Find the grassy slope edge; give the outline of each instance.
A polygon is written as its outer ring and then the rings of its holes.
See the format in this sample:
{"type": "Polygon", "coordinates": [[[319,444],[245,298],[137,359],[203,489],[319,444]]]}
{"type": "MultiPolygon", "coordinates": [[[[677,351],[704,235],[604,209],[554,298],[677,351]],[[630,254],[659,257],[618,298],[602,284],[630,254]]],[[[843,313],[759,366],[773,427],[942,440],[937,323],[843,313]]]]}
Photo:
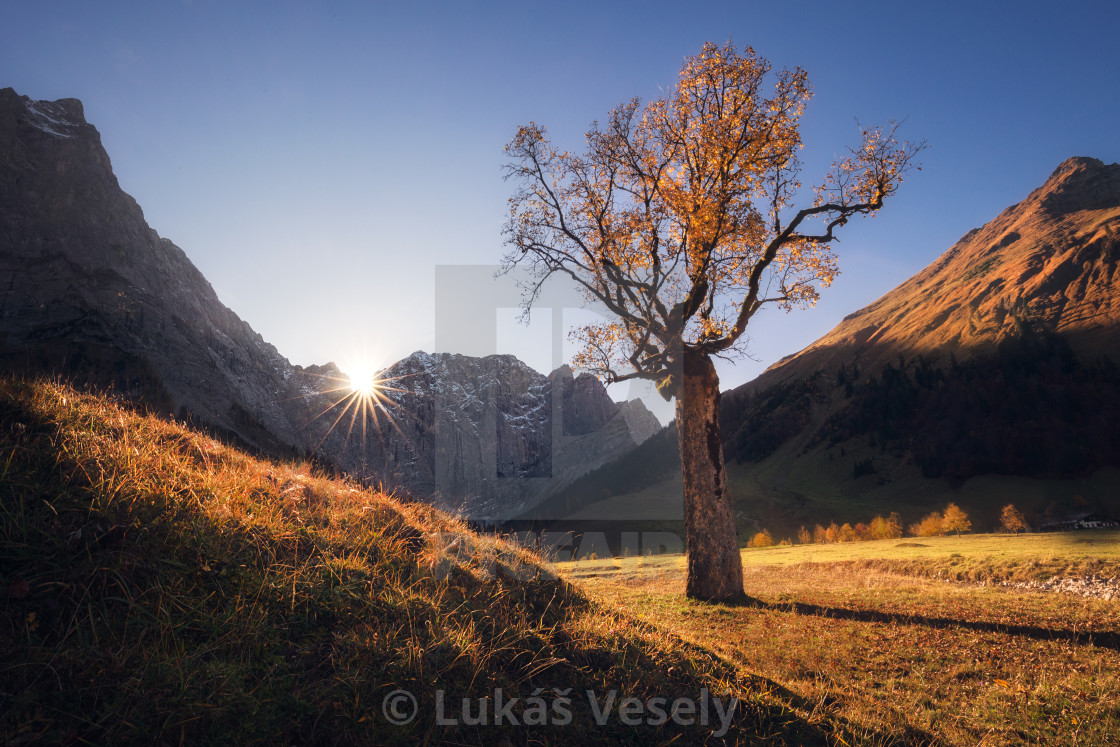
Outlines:
{"type": "Polygon", "coordinates": [[[309,474],[305,466],[259,461],[201,434],[56,384],[2,378],[0,389],[0,735],[9,744],[54,743],[499,743],[665,742],[678,737],[685,743],[819,743],[912,740],[916,735],[879,734],[807,712],[765,680],[750,677],[711,652],[594,600],[542,568],[539,559],[500,540],[471,533],[455,519],[422,505],[309,474]],[[739,714],[724,740],[713,739],[711,726],[595,724],[585,690],[636,697],[697,698],[701,689],[741,699],[739,714]],[[498,687],[511,698],[571,688],[573,722],[567,726],[440,725],[435,718],[436,690],[444,689],[450,702],[489,695],[498,687]],[[398,687],[416,694],[421,716],[405,726],[393,726],[382,716],[382,698],[398,687]]]}

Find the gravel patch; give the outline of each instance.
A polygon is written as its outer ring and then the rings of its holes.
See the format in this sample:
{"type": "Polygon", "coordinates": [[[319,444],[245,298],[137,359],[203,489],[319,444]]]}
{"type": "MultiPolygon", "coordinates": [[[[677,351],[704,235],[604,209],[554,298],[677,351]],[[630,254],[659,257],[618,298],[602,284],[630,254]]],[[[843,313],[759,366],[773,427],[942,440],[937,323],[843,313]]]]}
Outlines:
{"type": "Polygon", "coordinates": [[[1082,577],[1061,577],[1055,576],[1045,581],[1036,581],[1018,582],[1002,581],[997,584],[1002,587],[1031,591],[1068,593],[1088,598],[1094,598],[1106,600],[1120,600],[1120,579],[1113,577],[1086,576],[1082,577]]]}

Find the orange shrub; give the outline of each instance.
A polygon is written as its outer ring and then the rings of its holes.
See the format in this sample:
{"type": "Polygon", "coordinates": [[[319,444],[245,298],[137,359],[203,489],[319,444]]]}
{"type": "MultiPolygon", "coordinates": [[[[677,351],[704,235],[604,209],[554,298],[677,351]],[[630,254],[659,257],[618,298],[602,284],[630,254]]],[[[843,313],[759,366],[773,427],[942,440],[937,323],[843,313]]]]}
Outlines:
{"type": "Polygon", "coordinates": [[[773,539],[769,531],[763,528],[760,532],[756,533],[752,539],[748,543],[748,547],[768,547],[773,545],[773,539]]]}
{"type": "Polygon", "coordinates": [[[924,537],[943,535],[943,519],[940,512],[934,511],[923,518],[921,521],[910,526],[910,533],[915,536],[924,537]]]}

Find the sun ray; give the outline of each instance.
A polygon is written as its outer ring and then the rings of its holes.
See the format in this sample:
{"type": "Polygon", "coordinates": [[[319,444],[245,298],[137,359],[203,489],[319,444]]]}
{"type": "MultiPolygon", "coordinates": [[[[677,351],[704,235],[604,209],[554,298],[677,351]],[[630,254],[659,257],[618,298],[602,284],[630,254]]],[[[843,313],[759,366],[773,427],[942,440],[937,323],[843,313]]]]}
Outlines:
{"type": "MultiPolygon", "coordinates": [[[[328,406],[320,412],[312,417],[300,427],[305,429],[313,422],[329,412],[346,400],[352,398],[352,393],[349,393],[328,406]]],[[[331,392],[327,391],[321,394],[327,394],[331,392]]]]}
{"type": "Polygon", "coordinates": [[[354,427],[356,420],[358,412],[358,408],[356,406],[352,408],[351,417],[344,442],[348,443],[354,427]]]}
{"type": "MultiPolygon", "coordinates": [[[[339,410],[316,445],[313,454],[317,452],[349,413],[349,417],[342,443],[350,444],[352,438],[356,438],[360,418],[361,481],[371,478],[367,473],[367,454],[371,432],[376,436],[380,453],[388,453],[388,447],[382,416],[390,429],[398,434],[412,453],[419,456],[420,449],[398,423],[393,411],[399,416],[406,416],[418,423],[422,422],[418,415],[402,408],[392,394],[407,394],[411,391],[403,381],[420,373],[419,371],[389,376],[385,370],[377,370],[371,366],[357,364],[336,376],[321,373],[311,374],[323,380],[318,394],[329,396],[344,392],[340,398],[329,397],[333,401],[307,421],[301,428],[308,427],[317,420],[339,410]]],[[[431,472],[426,460],[421,459],[417,462],[431,472]]]]}
{"type": "MultiPolygon", "coordinates": [[[[316,453],[326,439],[345,415],[350,406],[349,404],[343,407],[337,418],[335,419],[319,441],[312,453],[316,453]]],[[[350,398],[349,394],[347,397],[339,401],[336,405],[343,401],[350,398]]]]}

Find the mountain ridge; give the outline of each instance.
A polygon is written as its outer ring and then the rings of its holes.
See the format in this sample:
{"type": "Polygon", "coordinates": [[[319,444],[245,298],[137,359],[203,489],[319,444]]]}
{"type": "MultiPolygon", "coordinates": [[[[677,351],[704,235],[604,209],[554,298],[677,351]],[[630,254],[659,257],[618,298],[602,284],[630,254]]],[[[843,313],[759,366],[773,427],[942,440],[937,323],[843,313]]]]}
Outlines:
{"type": "Polygon", "coordinates": [[[935,261],[875,301],[845,317],[837,326],[805,349],[785,357],[739,389],[756,391],[817,369],[855,364],[872,370],[901,354],[909,356],[936,351],[946,363],[950,353],[962,360],[1015,332],[1014,318],[1030,317],[1033,322],[1067,335],[1078,352],[1091,353],[1115,346],[1102,337],[1120,322],[1120,296],[1103,291],[1117,286],[1117,262],[1120,257],[1120,164],[1107,165],[1095,158],[1073,157],[1061,162],[1044,184],[982,226],[968,232],[935,261]],[[1094,278],[1082,274],[1083,265],[1093,263],[1093,253],[1106,255],[1094,278]],[[1062,292],[1080,282],[1081,297],[1071,306],[1062,292]],[[942,305],[931,314],[923,305],[922,297],[937,297],[942,305]],[[1094,288],[1102,291],[1087,297],[1084,291],[1094,288]]]}
{"type": "Polygon", "coordinates": [[[220,300],[213,288],[183,250],[148,226],[139,203],[121,189],[96,128],[84,119],[84,108],[79,100],[37,101],[6,88],[0,90],[0,278],[0,366],[19,372],[46,372],[112,392],[161,413],[206,426],[268,455],[293,455],[310,453],[347,473],[399,486],[418,496],[472,511],[500,512],[552,490],[546,482],[529,485],[521,478],[555,476],[553,487],[635,446],[652,428],[642,408],[613,404],[599,382],[554,372],[568,427],[554,434],[541,397],[530,397],[531,386],[543,392],[549,379],[511,357],[474,359],[418,353],[394,364],[385,374],[391,377],[402,367],[427,370],[428,390],[400,396],[397,427],[379,430],[373,456],[345,436],[377,427],[372,420],[354,428],[331,428],[348,382],[334,363],[297,367],[220,300]],[[460,389],[458,398],[437,399],[430,378],[435,368],[454,378],[446,386],[460,389]],[[518,419],[531,404],[543,417],[518,419]],[[496,458],[473,462],[482,452],[496,458]],[[445,479],[431,479],[438,467],[445,479]]]}

